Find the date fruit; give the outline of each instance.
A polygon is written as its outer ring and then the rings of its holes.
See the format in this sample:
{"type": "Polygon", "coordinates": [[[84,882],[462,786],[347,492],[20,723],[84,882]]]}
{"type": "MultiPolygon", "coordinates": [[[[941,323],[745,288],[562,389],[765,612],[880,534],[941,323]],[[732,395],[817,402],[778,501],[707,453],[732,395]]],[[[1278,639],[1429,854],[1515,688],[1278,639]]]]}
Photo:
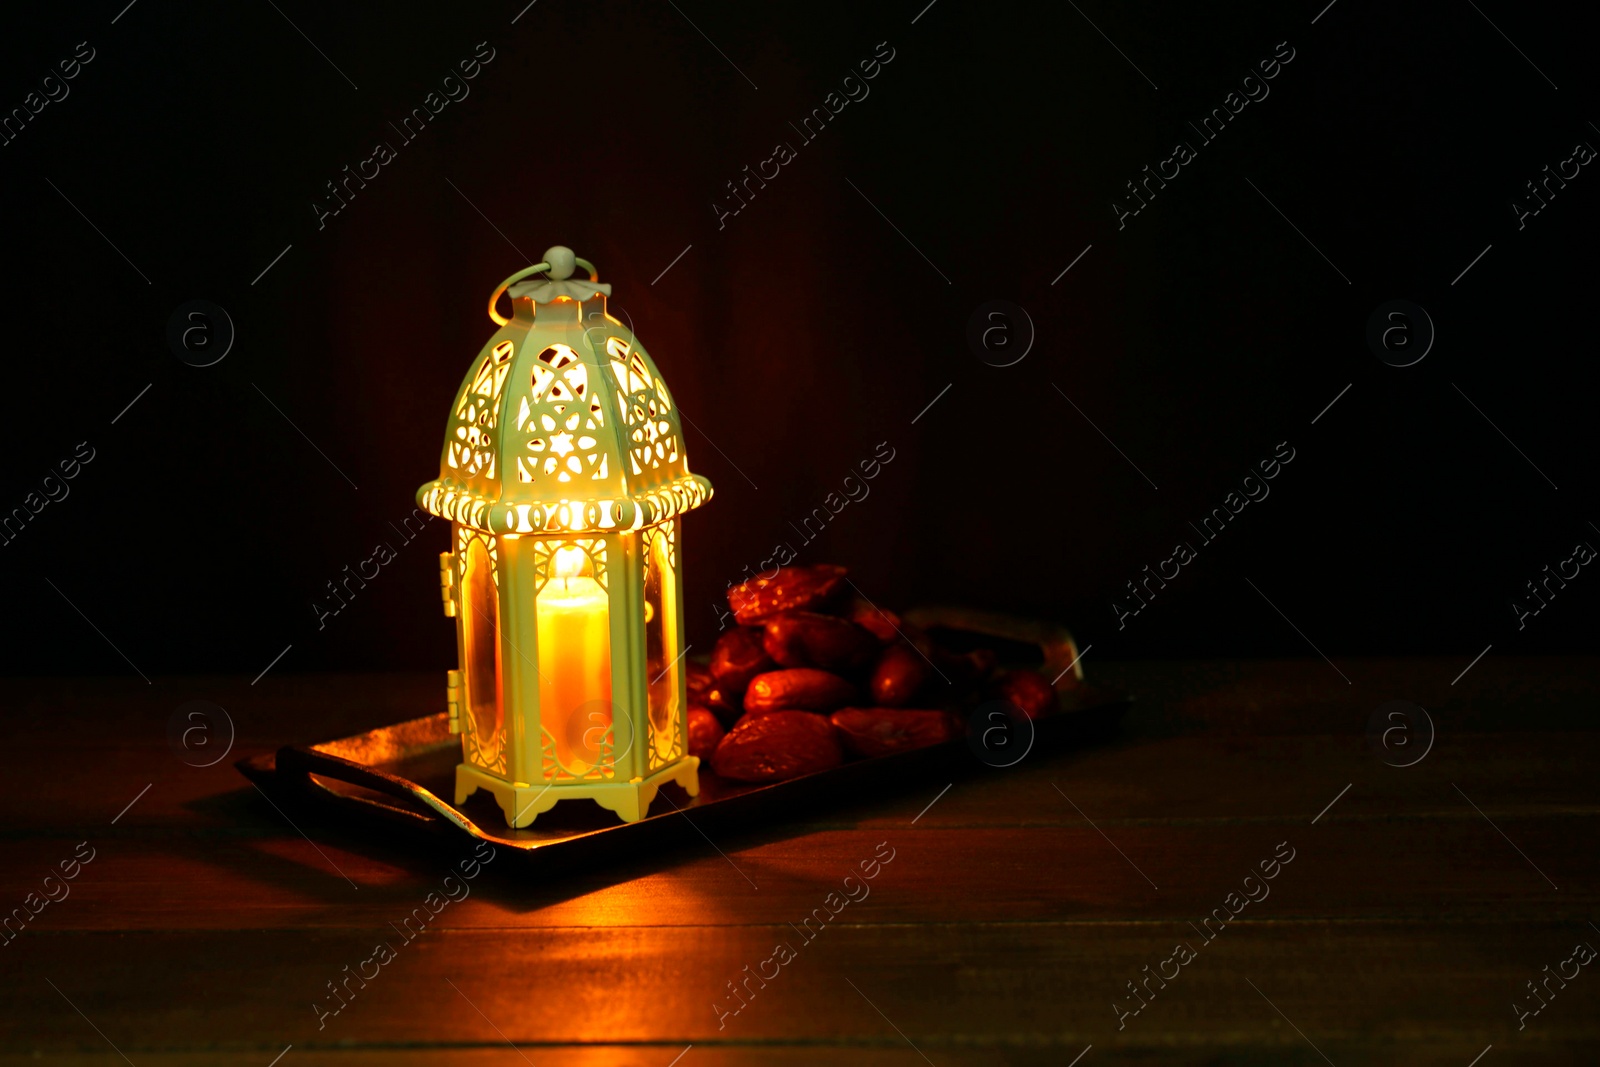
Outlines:
{"type": "Polygon", "coordinates": [[[888,644],[896,640],[900,634],[901,622],[898,616],[891,612],[884,611],[862,598],[858,598],[852,603],[848,616],[851,621],[871,633],[883,644],[888,644]]]}
{"type": "Polygon", "coordinates": [[[736,619],[742,625],[753,625],[781,612],[811,609],[823,606],[838,593],[845,581],[846,569],[838,565],[819,564],[808,566],[780,567],[771,577],[759,576],[728,588],[727,597],[736,619]]]}
{"type": "Polygon", "coordinates": [[[898,643],[885,649],[875,666],[870,682],[871,697],[876,704],[885,707],[903,707],[912,703],[929,679],[929,665],[915,649],[898,643]]]}
{"type": "Polygon", "coordinates": [[[988,649],[976,649],[962,653],[952,652],[935,644],[933,658],[941,673],[955,686],[966,689],[981,688],[991,679],[998,661],[995,653],[988,649]]]}
{"type": "Polygon", "coordinates": [[[815,667],[838,672],[857,670],[866,667],[877,653],[879,646],[872,634],[846,619],[810,612],[787,612],[768,619],[765,624],[764,646],[768,655],[780,665],[787,668],[815,667]]]}
{"type": "Polygon", "coordinates": [[[755,676],[778,667],[764,649],[764,629],[741,626],[725,632],[718,639],[710,656],[709,666],[710,672],[724,693],[735,696],[743,693],[755,676]]]}
{"type": "Polygon", "coordinates": [[[952,713],[938,710],[913,710],[890,708],[846,708],[832,713],[831,721],[840,731],[847,749],[856,757],[871,758],[943,743],[961,736],[962,728],[959,717],[952,713]]]}
{"type": "Polygon", "coordinates": [[[741,719],[719,744],[712,759],[713,770],[721,777],[744,782],[776,782],[840,766],[843,761],[843,753],[833,726],[826,717],[802,711],[778,711],[741,719]]]}
{"type": "Polygon", "coordinates": [[[1017,669],[1009,672],[1000,679],[996,688],[997,695],[1018,707],[1029,719],[1036,719],[1055,713],[1059,708],[1056,693],[1049,680],[1035,670],[1017,669]]]}
{"type": "Polygon", "coordinates": [[[829,712],[855,701],[859,697],[856,688],[846,680],[827,671],[809,668],[798,668],[772,671],[757,675],[751,682],[745,694],[744,703],[746,714],[758,714],[784,710],[795,710],[824,713],[829,712]]]}
{"type": "Polygon", "coordinates": [[[966,667],[974,680],[980,683],[986,682],[992,675],[998,663],[998,656],[992,649],[980,648],[968,652],[962,657],[966,662],[966,667]]]}
{"type": "Polygon", "coordinates": [[[687,666],[687,692],[689,705],[708,709],[726,724],[730,724],[742,714],[738,695],[730,695],[725,692],[707,668],[691,661],[687,666]]]}
{"type": "Polygon", "coordinates": [[[687,714],[688,749],[690,755],[698,757],[703,764],[709,763],[726,733],[717,717],[707,709],[700,707],[691,707],[687,714]]]}

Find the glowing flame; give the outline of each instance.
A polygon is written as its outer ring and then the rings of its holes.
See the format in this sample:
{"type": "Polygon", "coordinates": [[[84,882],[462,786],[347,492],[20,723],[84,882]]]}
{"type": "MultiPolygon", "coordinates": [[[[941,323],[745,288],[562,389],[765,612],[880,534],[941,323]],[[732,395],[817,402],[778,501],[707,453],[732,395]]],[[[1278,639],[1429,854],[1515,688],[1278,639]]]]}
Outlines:
{"type": "Polygon", "coordinates": [[[586,555],[583,549],[573,546],[557,549],[554,555],[554,573],[557,578],[568,579],[581,576],[586,560],[586,555]]]}

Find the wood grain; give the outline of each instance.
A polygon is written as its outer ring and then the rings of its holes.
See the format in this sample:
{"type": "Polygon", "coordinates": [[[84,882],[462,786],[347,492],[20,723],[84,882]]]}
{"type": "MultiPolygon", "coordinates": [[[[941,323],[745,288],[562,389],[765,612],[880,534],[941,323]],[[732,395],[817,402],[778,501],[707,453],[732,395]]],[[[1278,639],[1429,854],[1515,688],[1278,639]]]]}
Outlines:
{"type": "MultiPolygon", "coordinates": [[[[1284,840],[1297,850],[1296,859],[1265,890],[1271,895],[1250,909],[1281,918],[1494,918],[1537,901],[1542,917],[1583,919],[1600,912],[1600,855],[1573,842],[1594,827],[1591,815],[1501,818],[1498,825],[1561,887],[1558,892],[1482,818],[1470,810],[1450,818],[1370,819],[1226,822],[1181,825],[1101,823],[1111,842],[1087,825],[1019,829],[894,827],[821,831],[753,845],[721,841],[726,857],[702,842],[685,859],[641,863],[548,885],[522,883],[510,868],[463,883],[466,897],[442,910],[435,924],[447,928],[703,925],[709,921],[743,925],[808,914],[885,841],[896,853],[850,918],[859,923],[947,922],[974,914],[990,921],[1197,919],[1216,907],[1284,840]]],[[[452,872],[448,862],[400,866],[324,840],[315,845],[297,837],[173,838],[103,841],[64,901],[49,906],[32,925],[38,930],[379,928],[408,914],[452,872]]],[[[0,899],[19,902],[77,844],[69,838],[38,838],[12,843],[0,882],[0,899]]]]}
{"type": "Polygon", "coordinates": [[[1550,1039],[1600,1041],[1592,975],[1582,974],[1519,1035],[1510,1003],[1543,965],[1563,959],[1587,929],[1581,922],[1240,921],[1208,944],[1180,923],[941,923],[827,927],[809,944],[788,925],[437,931],[405,943],[391,931],[396,957],[319,1031],[316,1003],[333,1004],[325,984],[370,955],[379,935],[311,930],[287,937],[276,931],[159,932],[49,935],[14,944],[10,964],[28,977],[7,980],[8,1018],[0,1032],[0,1048],[21,1052],[23,1022],[29,1044],[47,1051],[91,1044],[83,1019],[63,1004],[64,993],[123,1051],[294,1044],[491,1044],[500,1036],[526,1046],[589,1042],[891,1043],[897,1029],[928,1054],[955,1047],[1214,1046],[1266,1038],[1288,1050],[1301,1042],[1262,994],[1338,1064],[1343,1049],[1377,1035],[1407,1043],[1541,1043],[1550,1039]],[[1195,947],[1198,956],[1121,1031],[1111,1003],[1135,1004],[1124,984],[1159,964],[1180,941],[1195,947]],[[727,983],[757,968],[786,942],[797,954],[731,1018],[727,983]]]}
{"type": "Polygon", "coordinates": [[[394,927],[440,885],[454,854],[372,836],[308,811],[277,810],[227,766],[235,757],[433,711],[438,679],[420,676],[235,679],[21,681],[1,730],[0,904],[15,908],[81,840],[97,851],[70,887],[0,950],[0,1062],[123,1063],[110,1041],[136,1064],[265,1064],[293,1042],[282,1064],[671,1064],[746,1064],[1066,1064],[1092,1043],[1080,1067],[1101,1063],[1466,1064],[1492,1043],[1484,1061],[1565,1064],[1600,1060],[1600,980],[1584,972],[1519,1031],[1511,1002],[1531,1003],[1524,984],[1584,940],[1599,946],[1595,778],[1600,660],[1487,658],[1452,688],[1465,659],[1341,661],[1349,686],[1322,662],[1098,664],[1093,673],[1141,696],[1121,738],[1089,749],[1037,754],[1009,772],[979,771],[885,797],[851,799],[785,823],[539,885],[492,865],[409,942],[394,927]],[[1386,767],[1366,745],[1366,719],[1378,702],[1399,697],[1427,705],[1440,730],[1433,750],[1414,768],[1386,767]],[[181,764],[166,742],[171,711],[190,698],[224,705],[239,731],[232,758],[205,770],[181,764]],[[885,841],[896,853],[860,899],[808,943],[794,927],[885,841]],[[1283,840],[1296,858],[1209,943],[1194,929],[1283,840]],[[1199,955],[1119,1032],[1112,1004],[1134,1005],[1126,986],[1182,939],[1199,955]],[[397,954],[322,1030],[313,1006],[383,938],[397,954]],[[714,1000],[731,1007],[726,984],[788,940],[797,957],[721,1027],[714,1000]],[[70,761],[38,757],[60,748],[66,723],[78,740],[70,761]]]}

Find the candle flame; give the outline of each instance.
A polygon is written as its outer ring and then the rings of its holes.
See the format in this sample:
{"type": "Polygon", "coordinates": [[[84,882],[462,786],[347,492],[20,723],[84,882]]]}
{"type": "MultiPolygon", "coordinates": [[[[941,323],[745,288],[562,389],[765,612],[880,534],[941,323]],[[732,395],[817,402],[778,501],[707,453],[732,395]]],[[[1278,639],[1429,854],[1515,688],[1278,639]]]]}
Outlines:
{"type": "Polygon", "coordinates": [[[583,572],[586,555],[582,549],[574,546],[557,549],[554,555],[554,575],[559,578],[566,579],[580,576],[583,572]]]}

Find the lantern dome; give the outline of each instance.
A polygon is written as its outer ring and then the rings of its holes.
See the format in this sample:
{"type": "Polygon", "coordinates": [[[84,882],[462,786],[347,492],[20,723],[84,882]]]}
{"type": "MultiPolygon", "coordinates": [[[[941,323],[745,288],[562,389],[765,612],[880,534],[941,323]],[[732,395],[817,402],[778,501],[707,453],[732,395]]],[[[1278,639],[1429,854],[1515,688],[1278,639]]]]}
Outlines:
{"type": "Polygon", "coordinates": [[[574,533],[623,533],[666,521],[708,501],[713,490],[708,480],[689,471],[677,407],[654,362],[629,328],[606,312],[611,286],[600,284],[592,265],[558,246],[547,251],[546,260],[505,280],[490,300],[490,316],[500,327],[474,360],[457,393],[448,422],[439,477],[418,489],[418,504],[433,515],[491,534],[574,533]],[[502,319],[494,304],[507,291],[512,300],[513,317],[502,319]],[[569,278],[575,264],[589,269],[589,281],[569,278]]]}

